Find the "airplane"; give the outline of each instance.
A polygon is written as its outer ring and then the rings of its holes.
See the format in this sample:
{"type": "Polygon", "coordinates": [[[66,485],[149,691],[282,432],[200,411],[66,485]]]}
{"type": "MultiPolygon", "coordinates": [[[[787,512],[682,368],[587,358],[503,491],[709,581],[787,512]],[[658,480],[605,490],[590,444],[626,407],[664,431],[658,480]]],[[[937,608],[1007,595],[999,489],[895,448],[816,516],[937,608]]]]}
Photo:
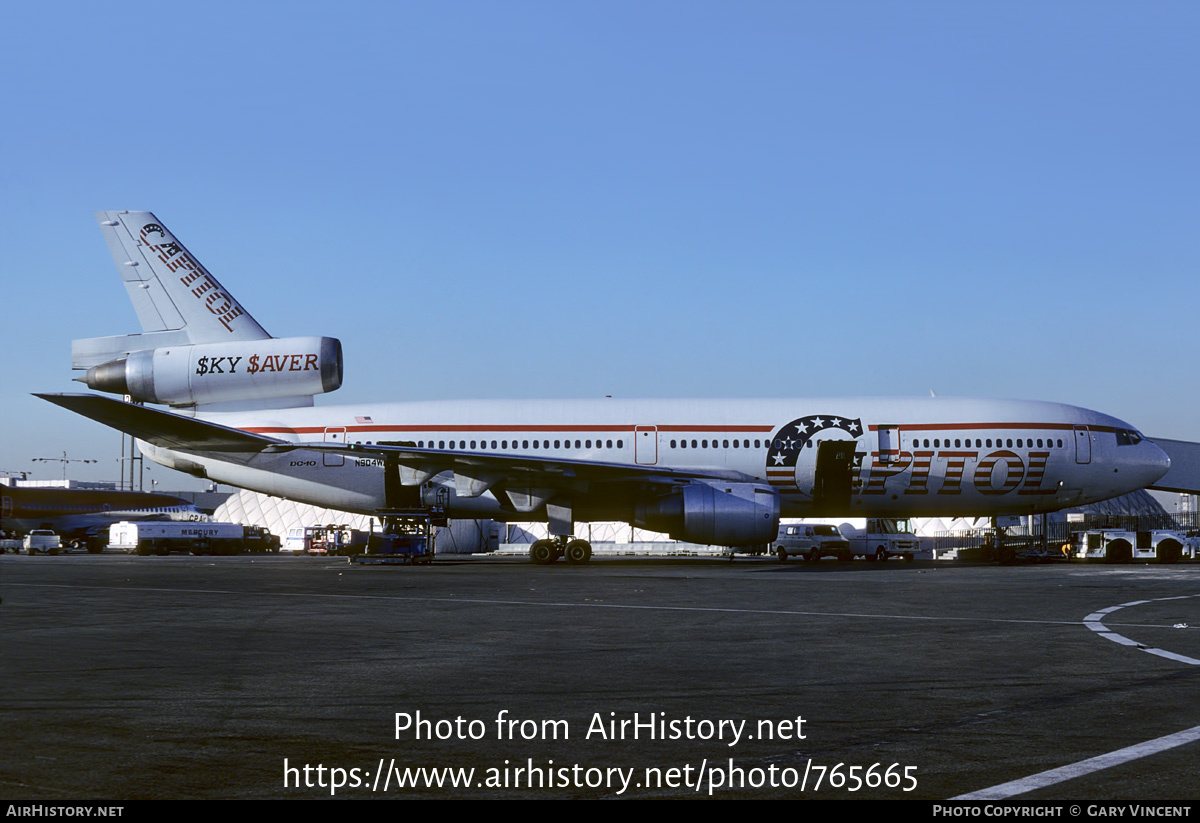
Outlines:
{"type": "Polygon", "coordinates": [[[1096,411],[1052,402],[956,398],[854,399],[523,400],[443,401],[315,406],[313,397],[340,388],[343,376],[341,343],[329,337],[273,338],[152,213],[108,210],[95,214],[142,325],[143,333],[72,341],[72,367],[86,373],[77,379],[93,390],[124,395],[127,401],[94,394],[44,394],[40,397],[136,437],[145,456],[168,467],[223,483],[321,506],[374,515],[419,510],[457,517],[548,523],[550,537],[531,544],[531,561],[584,563],[592,556],[589,543],[573,535],[578,522],[621,521],[690,542],[736,548],[764,546],[776,537],[780,517],[885,517],[1036,514],[1099,501],[1149,486],[1169,471],[1169,456],[1128,423],[1096,411]]]}
{"type": "Polygon", "coordinates": [[[190,501],[171,495],[147,492],[26,487],[0,485],[0,528],[26,533],[34,529],[50,529],[69,541],[85,543],[90,551],[99,551],[103,545],[92,539],[113,523],[127,520],[163,519],[176,520],[199,520],[205,516],[190,501]]]}

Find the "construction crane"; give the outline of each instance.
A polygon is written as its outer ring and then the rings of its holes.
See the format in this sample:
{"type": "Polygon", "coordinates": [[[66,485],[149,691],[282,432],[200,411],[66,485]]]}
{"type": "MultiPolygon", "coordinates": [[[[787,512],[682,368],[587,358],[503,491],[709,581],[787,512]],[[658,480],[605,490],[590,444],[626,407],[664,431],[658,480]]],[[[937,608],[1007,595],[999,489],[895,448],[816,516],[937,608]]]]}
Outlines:
{"type": "Polygon", "coordinates": [[[95,463],[99,461],[91,459],[72,459],[67,457],[67,452],[63,451],[62,457],[50,458],[32,458],[31,462],[58,462],[62,463],[63,469],[63,481],[65,482],[67,473],[68,463],[76,462],[83,463],[95,463]]]}

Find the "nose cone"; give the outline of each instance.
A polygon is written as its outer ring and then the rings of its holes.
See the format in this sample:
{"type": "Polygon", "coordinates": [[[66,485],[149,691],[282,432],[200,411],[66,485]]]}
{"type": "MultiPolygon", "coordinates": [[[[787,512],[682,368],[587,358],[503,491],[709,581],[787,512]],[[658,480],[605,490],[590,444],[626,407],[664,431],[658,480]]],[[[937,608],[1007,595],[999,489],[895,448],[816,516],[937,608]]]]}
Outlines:
{"type": "Polygon", "coordinates": [[[1129,481],[1132,488],[1136,490],[1146,488],[1166,475],[1170,467],[1171,461],[1165,451],[1149,440],[1143,440],[1134,447],[1135,454],[1130,455],[1128,465],[1124,468],[1125,480],[1129,481]]]}

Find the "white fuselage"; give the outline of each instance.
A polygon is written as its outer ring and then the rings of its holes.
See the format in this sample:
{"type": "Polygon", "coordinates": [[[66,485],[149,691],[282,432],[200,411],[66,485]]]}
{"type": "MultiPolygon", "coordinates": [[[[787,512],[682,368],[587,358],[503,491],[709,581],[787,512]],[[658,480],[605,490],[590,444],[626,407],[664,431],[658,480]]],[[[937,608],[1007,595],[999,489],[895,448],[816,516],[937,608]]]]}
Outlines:
{"type": "MultiPolygon", "coordinates": [[[[703,470],[718,478],[767,484],[779,493],[782,516],[979,516],[1045,512],[1113,497],[1148,486],[1166,472],[1169,462],[1163,452],[1117,418],[1078,407],[1046,402],[944,398],[838,399],[461,401],[372,404],[202,414],[204,419],[294,443],[402,443],[437,452],[539,457],[665,469],[703,470]]],[[[165,465],[205,475],[217,481],[319,505],[369,514],[385,507],[383,460],[310,450],[248,455],[186,454],[143,444],[145,455],[165,465]]],[[[468,497],[456,490],[452,472],[414,478],[424,505],[441,505],[452,516],[537,519],[511,516],[490,492],[468,497]]],[[[608,496],[602,486],[575,490],[575,520],[631,520],[631,504],[627,491],[608,496]]]]}

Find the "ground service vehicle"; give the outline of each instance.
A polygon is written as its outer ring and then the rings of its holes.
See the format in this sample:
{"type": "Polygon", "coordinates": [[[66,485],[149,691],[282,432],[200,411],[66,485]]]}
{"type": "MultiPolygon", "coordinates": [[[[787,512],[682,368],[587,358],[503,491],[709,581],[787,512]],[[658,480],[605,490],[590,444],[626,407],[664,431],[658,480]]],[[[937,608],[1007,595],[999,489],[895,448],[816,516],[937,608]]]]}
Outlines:
{"type": "Polygon", "coordinates": [[[61,550],[61,544],[59,536],[51,530],[45,529],[34,529],[29,532],[24,539],[23,544],[24,549],[29,555],[42,554],[58,555],[61,550]]]}
{"type": "Polygon", "coordinates": [[[848,560],[852,558],[849,542],[841,533],[837,525],[825,524],[782,525],[779,534],[771,549],[782,561],[786,561],[790,555],[799,555],[802,559],[815,561],[827,556],[832,556],[842,560],[848,560]]]}
{"type": "Polygon", "coordinates": [[[370,532],[353,529],[346,525],[329,524],[304,528],[304,553],[311,555],[327,555],[350,556],[366,551],[370,532]]]}
{"type": "Polygon", "coordinates": [[[1186,554],[1192,554],[1190,541],[1179,532],[1172,530],[1133,531],[1117,529],[1103,529],[1072,533],[1070,555],[1080,559],[1102,560],[1109,563],[1123,563],[1135,560],[1150,560],[1162,563],[1177,563],[1185,555],[1185,543],[1189,550],[1186,554]]]}
{"type": "Polygon", "coordinates": [[[242,525],[229,523],[153,521],[115,523],[110,528],[109,547],[144,556],[153,554],[166,555],[174,551],[182,551],[197,555],[233,555],[241,553],[245,545],[245,531],[242,525]]]}
{"type": "Polygon", "coordinates": [[[912,532],[908,519],[882,518],[869,518],[864,531],[847,535],[852,556],[865,556],[869,561],[884,560],[890,557],[900,557],[911,562],[920,550],[919,538],[912,532]]]}
{"type": "Polygon", "coordinates": [[[264,527],[256,526],[243,526],[243,547],[245,551],[252,553],[279,553],[282,540],[264,527]]]}

